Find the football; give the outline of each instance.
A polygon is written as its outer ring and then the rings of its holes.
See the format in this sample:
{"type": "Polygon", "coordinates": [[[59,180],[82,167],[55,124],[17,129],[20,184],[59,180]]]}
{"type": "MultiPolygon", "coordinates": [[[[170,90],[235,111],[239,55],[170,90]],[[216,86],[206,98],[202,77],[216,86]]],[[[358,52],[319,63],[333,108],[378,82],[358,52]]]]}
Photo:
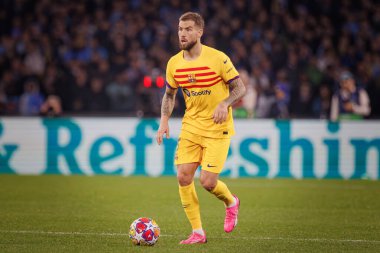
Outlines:
{"type": "Polygon", "coordinates": [[[145,217],[140,217],[132,222],[131,226],[130,224],[129,236],[131,240],[134,245],[153,246],[157,241],[160,235],[160,229],[158,225],[153,219],[145,217]]]}

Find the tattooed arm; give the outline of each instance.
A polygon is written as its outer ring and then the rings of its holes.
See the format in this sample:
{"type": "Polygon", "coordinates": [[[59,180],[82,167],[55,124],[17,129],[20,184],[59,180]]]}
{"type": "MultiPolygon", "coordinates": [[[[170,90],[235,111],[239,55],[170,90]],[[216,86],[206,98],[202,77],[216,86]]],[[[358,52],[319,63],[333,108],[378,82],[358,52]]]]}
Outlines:
{"type": "Polygon", "coordinates": [[[245,95],[246,89],[244,84],[241,79],[242,78],[236,78],[236,79],[232,81],[229,85],[231,90],[230,91],[230,95],[223,101],[228,104],[226,105],[229,106],[238,101],[245,95]]]}
{"type": "Polygon", "coordinates": [[[175,98],[177,91],[177,89],[174,89],[167,87],[165,93],[163,97],[161,109],[161,117],[167,117],[167,119],[169,118],[173,110],[175,102],[175,98]]]}
{"type": "Polygon", "coordinates": [[[214,113],[213,117],[216,124],[220,124],[227,120],[228,113],[228,107],[232,105],[234,103],[238,101],[245,95],[246,89],[244,85],[244,84],[240,78],[237,78],[231,82],[230,85],[230,95],[217,106],[214,113]]]}
{"type": "Polygon", "coordinates": [[[167,87],[165,93],[163,97],[161,108],[161,115],[160,126],[157,133],[156,139],[159,146],[162,142],[164,134],[166,134],[166,138],[169,138],[169,128],[168,121],[170,117],[174,107],[175,101],[175,97],[178,89],[174,89],[167,87]]]}

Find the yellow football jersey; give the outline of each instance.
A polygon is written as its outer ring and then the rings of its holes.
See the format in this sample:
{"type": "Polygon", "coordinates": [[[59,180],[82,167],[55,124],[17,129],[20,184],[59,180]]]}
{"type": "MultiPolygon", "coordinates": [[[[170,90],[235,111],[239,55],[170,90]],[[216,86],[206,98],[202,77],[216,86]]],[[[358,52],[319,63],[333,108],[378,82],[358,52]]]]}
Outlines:
{"type": "Polygon", "coordinates": [[[182,130],[192,133],[207,137],[216,138],[228,138],[234,134],[234,130],[232,114],[232,110],[229,106],[229,113],[226,121],[221,124],[215,124],[213,120],[213,114],[218,104],[229,96],[229,88],[228,84],[233,80],[240,76],[228,56],[222,52],[202,44],[201,54],[197,59],[188,61],[183,58],[183,51],[181,51],[170,59],[167,66],[166,75],[166,85],[174,89],[181,88],[185,99],[186,109],[182,122],[182,130]]]}

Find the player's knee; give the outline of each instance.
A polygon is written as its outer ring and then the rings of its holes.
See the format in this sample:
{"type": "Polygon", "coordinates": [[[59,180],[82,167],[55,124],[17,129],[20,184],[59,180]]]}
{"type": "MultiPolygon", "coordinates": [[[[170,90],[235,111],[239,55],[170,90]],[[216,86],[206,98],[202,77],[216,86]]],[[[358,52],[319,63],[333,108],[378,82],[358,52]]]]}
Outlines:
{"type": "Polygon", "coordinates": [[[188,174],[182,173],[178,173],[177,175],[177,179],[180,186],[186,186],[191,184],[193,180],[192,176],[188,174]]]}
{"type": "Polygon", "coordinates": [[[212,191],[216,186],[217,181],[207,178],[202,177],[200,178],[200,182],[202,186],[202,187],[208,191],[212,191]]]}

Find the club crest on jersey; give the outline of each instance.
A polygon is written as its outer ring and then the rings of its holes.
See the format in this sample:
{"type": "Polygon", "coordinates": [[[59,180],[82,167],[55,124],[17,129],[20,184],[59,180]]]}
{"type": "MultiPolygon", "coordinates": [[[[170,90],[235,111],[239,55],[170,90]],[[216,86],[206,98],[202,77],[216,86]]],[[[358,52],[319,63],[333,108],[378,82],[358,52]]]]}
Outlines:
{"type": "Polygon", "coordinates": [[[189,75],[188,73],[188,79],[189,83],[196,83],[195,73],[194,75],[194,73],[190,73],[189,75]]]}

